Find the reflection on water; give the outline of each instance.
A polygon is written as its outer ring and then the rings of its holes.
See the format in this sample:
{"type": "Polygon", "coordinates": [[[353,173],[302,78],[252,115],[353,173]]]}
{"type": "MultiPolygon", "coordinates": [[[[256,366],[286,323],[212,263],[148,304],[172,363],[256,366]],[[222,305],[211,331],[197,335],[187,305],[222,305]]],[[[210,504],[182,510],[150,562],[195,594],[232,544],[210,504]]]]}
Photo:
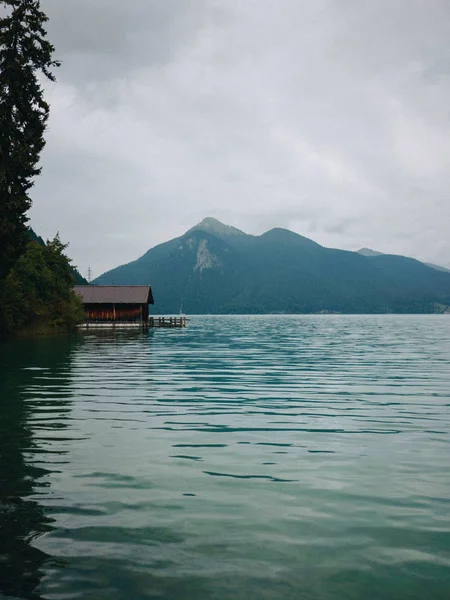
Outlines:
{"type": "Polygon", "coordinates": [[[281,317],[193,317],[186,329],[87,334],[68,340],[7,341],[0,345],[2,371],[0,417],[0,594],[22,598],[155,599],[341,598],[447,598],[450,587],[450,480],[448,475],[450,419],[450,320],[444,316],[281,317]]]}
{"type": "Polygon", "coordinates": [[[24,598],[40,598],[36,590],[42,575],[42,567],[50,557],[34,545],[33,541],[42,534],[51,531],[53,520],[39,501],[39,497],[49,493],[49,476],[58,466],[65,451],[55,446],[49,452],[48,443],[54,433],[58,437],[66,427],[70,401],[68,382],[70,347],[65,339],[54,338],[42,340],[23,340],[3,341],[0,345],[1,383],[0,424],[0,592],[6,595],[24,598]]]}

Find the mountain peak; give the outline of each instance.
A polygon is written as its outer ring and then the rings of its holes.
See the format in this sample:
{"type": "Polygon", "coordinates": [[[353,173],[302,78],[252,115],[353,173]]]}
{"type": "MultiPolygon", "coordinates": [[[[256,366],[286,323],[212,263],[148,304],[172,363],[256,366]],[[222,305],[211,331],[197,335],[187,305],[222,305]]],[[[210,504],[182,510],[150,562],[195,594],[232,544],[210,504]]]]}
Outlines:
{"type": "Polygon", "coordinates": [[[222,238],[226,238],[234,236],[239,236],[246,235],[244,232],[232,226],[225,225],[216,219],[212,217],[206,217],[199,223],[190,229],[189,229],[187,233],[198,230],[202,230],[215,235],[222,238]]]}
{"type": "Polygon", "coordinates": [[[272,242],[281,243],[287,243],[285,242],[300,244],[304,246],[312,246],[317,248],[321,248],[320,244],[310,239],[292,231],[284,228],[276,227],[266,232],[259,237],[262,239],[271,240],[272,242]]]}
{"type": "Polygon", "coordinates": [[[375,250],[369,249],[371,248],[364,247],[357,251],[357,253],[367,257],[374,256],[379,256],[383,254],[383,253],[380,252],[375,250]]]}

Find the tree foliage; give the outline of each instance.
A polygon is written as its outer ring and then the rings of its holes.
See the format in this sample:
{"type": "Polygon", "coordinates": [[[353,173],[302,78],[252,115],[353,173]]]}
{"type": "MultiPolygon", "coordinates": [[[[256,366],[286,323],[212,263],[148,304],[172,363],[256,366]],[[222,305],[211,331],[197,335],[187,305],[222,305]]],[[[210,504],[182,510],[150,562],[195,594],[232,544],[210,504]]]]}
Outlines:
{"type": "Polygon", "coordinates": [[[44,25],[48,19],[40,9],[40,2],[36,0],[0,0],[0,6],[6,8],[6,14],[0,20],[0,249],[0,278],[5,277],[14,262],[22,252],[27,242],[27,211],[31,205],[29,191],[33,184],[33,178],[39,174],[41,170],[38,165],[41,152],[45,144],[44,135],[49,115],[49,106],[43,96],[43,90],[39,82],[39,76],[43,75],[53,81],[52,68],[60,64],[52,58],[54,49],[51,43],[47,40],[44,25]]]}
{"type": "Polygon", "coordinates": [[[57,331],[70,329],[83,318],[83,307],[80,299],[73,290],[73,271],[69,260],[65,253],[66,246],[60,240],[57,234],[54,239],[49,241],[44,246],[33,240],[27,244],[25,251],[16,262],[0,288],[0,331],[5,334],[27,328],[38,328],[43,327],[46,331],[51,330],[57,331]]]}
{"type": "Polygon", "coordinates": [[[30,189],[41,170],[39,166],[40,155],[45,145],[44,135],[49,117],[49,106],[44,98],[39,76],[54,81],[52,69],[60,64],[52,58],[54,47],[46,38],[45,24],[48,18],[40,9],[40,0],[0,0],[0,333],[10,333],[25,328],[40,326],[45,330],[70,328],[82,318],[82,303],[73,290],[73,269],[58,235],[45,244],[27,228],[27,212],[31,205],[30,189]]]}

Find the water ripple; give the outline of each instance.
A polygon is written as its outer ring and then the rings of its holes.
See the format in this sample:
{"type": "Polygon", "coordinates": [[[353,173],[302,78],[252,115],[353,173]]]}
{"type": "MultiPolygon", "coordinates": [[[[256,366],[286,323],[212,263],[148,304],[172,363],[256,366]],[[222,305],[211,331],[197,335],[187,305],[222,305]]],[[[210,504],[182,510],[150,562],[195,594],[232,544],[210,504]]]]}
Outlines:
{"type": "MultiPolygon", "coordinates": [[[[17,584],[0,585],[0,591],[12,596],[33,572],[34,591],[19,597],[108,599],[135,598],[189,599],[306,598],[334,599],[374,597],[380,599],[447,598],[450,585],[449,457],[450,453],[450,318],[443,316],[328,316],[312,317],[268,316],[264,317],[192,317],[186,329],[86,334],[52,348],[45,342],[36,342],[35,350],[21,347],[19,375],[7,390],[16,390],[3,435],[3,452],[17,467],[7,475],[2,515],[8,515],[8,535],[22,545],[0,545],[0,564],[14,565],[17,584]]],[[[10,348],[3,362],[13,370],[10,348]]]]}

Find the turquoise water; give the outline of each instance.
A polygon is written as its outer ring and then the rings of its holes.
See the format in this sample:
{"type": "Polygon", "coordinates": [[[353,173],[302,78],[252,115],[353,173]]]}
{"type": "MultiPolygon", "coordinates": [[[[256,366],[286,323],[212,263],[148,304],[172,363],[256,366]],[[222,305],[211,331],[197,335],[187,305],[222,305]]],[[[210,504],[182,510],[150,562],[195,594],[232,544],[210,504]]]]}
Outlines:
{"type": "Polygon", "coordinates": [[[0,596],[18,598],[112,600],[149,599],[188,600],[263,599],[449,599],[450,590],[450,316],[337,316],[193,317],[186,329],[86,334],[74,338],[4,341],[0,345],[0,596]]]}

